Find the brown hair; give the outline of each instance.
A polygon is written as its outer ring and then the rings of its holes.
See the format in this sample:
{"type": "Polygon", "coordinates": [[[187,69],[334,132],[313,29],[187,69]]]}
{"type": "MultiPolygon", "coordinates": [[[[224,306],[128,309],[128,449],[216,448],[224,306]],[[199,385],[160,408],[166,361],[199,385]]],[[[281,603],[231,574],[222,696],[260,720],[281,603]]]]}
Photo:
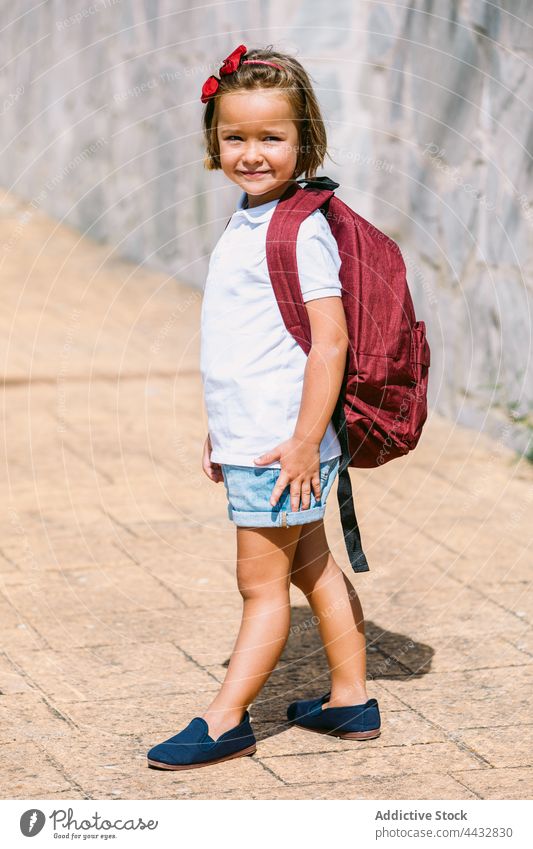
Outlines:
{"type": "Polygon", "coordinates": [[[324,123],[318,102],[312,87],[311,78],[298,60],[287,54],[273,50],[271,45],[264,49],[251,49],[241,59],[262,59],[282,65],[283,70],[268,65],[256,64],[241,64],[235,73],[221,76],[218,89],[213,97],[207,102],[203,117],[203,131],[207,153],[204,159],[204,167],[208,170],[216,170],[221,168],[219,147],[217,134],[218,112],[218,102],[222,94],[244,89],[273,88],[285,94],[292,108],[299,135],[298,154],[294,178],[304,173],[306,179],[316,176],[316,169],[322,165],[327,154],[327,138],[324,123]]]}

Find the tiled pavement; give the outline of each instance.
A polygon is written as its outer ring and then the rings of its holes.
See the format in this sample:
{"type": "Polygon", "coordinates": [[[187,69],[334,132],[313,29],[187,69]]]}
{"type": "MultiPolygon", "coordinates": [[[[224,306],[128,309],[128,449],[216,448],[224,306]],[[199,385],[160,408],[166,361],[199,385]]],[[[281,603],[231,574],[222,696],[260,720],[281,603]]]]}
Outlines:
{"type": "MultiPolygon", "coordinates": [[[[4,479],[0,542],[0,692],[1,794],[3,798],[318,798],[420,799],[525,798],[531,797],[531,680],[533,670],[531,578],[532,467],[495,442],[432,414],[416,453],[379,469],[351,472],[370,572],[354,577],[367,617],[369,693],[379,698],[384,729],[380,739],[357,744],[286,728],[286,702],[327,691],[327,666],[304,597],[293,590],[292,631],[281,661],[250,712],[259,741],[256,756],[204,769],[174,773],[147,769],[146,749],[180,729],[207,705],[223,677],[240,620],[240,598],[234,578],[235,532],[227,518],[224,491],[201,473],[200,458],[206,427],[198,365],[198,337],[201,295],[160,273],[148,272],[112,258],[112,247],[93,244],[6,195],[0,201],[3,267],[1,344],[6,382],[3,397],[4,479]]],[[[344,549],[334,490],[326,521],[331,547],[348,575],[352,575],[344,549]]]]}

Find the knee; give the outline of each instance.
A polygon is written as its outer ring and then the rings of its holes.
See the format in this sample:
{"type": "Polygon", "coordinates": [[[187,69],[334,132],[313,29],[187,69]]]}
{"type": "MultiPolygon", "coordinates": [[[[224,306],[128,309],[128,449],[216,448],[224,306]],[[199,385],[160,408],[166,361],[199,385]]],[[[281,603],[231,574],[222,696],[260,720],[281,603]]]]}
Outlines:
{"type": "Polygon", "coordinates": [[[317,583],[334,579],[341,571],[328,550],[324,555],[312,562],[304,562],[295,559],[291,571],[291,583],[307,595],[312,592],[317,583]]]}
{"type": "Polygon", "coordinates": [[[259,576],[256,571],[247,567],[240,569],[238,565],[237,570],[237,584],[240,595],[244,601],[256,600],[266,604],[270,603],[278,605],[289,597],[289,583],[287,579],[275,579],[267,575],[259,576]]]}
{"type": "Polygon", "coordinates": [[[257,584],[251,585],[239,582],[238,585],[239,592],[243,600],[243,601],[262,600],[267,597],[264,588],[257,584]]]}

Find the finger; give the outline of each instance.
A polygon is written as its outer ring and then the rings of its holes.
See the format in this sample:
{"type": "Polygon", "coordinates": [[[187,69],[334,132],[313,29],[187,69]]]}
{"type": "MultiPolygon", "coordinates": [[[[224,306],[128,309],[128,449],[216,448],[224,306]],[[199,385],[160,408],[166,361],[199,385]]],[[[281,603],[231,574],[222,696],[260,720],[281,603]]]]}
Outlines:
{"type": "Polygon", "coordinates": [[[274,461],[273,452],[267,452],[254,459],[254,463],[259,465],[266,463],[270,463],[274,461]]]}
{"type": "Polygon", "coordinates": [[[301,488],[301,510],[309,509],[310,505],[311,487],[310,482],[304,481],[301,488]]]}
{"type": "Polygon", "coordinates": [[[272,463],[280,459],[281,453],[280,446],[276,446],[276,447],[254,459],[254,464],[259,464],[272,463]]]}
{"type": "Polygon", "coordinates": [[[291,485],[290,493],[291,511],[298,511],[300,508],[301,484],[297,481],[293,481],[291,485]]]}
{"type": "Polygon", "coordinates": [[[315,498],[315,500],[319,501],[321,497],[321,488],[320,477],[318,473],[312,478],[311,484],[312,482],[313,491],[315,498]]]}
{"type": "Polygon", "coordinates": [[[270,503],[273,507],[277,504],[289,481],[288,475],[285,472],[281,471],[279,476],[273,489],[270,499],[270,503]]]}
{"type": "Polygon", "coordinates": [[[219,464],[208,462],[207,467],[206,473],[210,479],[214,482],[220,482],[223,478],[221,467],[219,464]]]}

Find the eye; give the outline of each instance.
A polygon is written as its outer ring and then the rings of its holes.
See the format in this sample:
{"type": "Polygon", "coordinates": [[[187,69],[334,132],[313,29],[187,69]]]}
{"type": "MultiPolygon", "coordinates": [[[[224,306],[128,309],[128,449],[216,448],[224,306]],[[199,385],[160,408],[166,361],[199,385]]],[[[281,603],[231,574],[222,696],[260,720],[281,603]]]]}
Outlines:
{"type": "MultiPolygon", "coordinates": [[[[223,140],[228,141],[230,141],[234,139],[242,140],[240,139],[242,138],[236,135],[230,135],[223,140]]],[[[273,139],[279,142],[280,138],[280,137],[273,135],[271,135],[264,138],[267,139],[273,139]]]]}

